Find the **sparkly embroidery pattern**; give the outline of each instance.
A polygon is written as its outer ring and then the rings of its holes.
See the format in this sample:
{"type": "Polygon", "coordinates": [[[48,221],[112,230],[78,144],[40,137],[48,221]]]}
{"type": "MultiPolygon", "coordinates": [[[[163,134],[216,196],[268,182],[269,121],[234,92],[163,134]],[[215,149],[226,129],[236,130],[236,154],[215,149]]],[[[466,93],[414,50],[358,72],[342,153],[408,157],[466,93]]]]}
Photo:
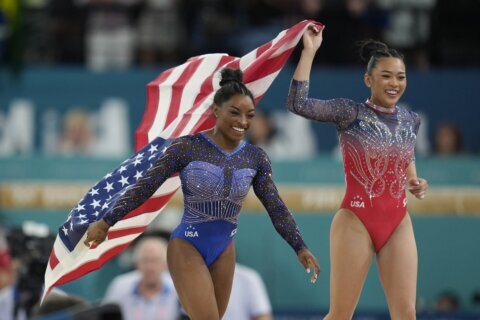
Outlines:
{"type": "Polygon", "coordinates": [[[184,211],[182,222],[190,224],[201,223],[218,220],[224,220],[236,225],[243,201],[252,185],[255,193],[266,209],[276,230],[290,245],[297,252],[306,247],[293,217],[280,197],[273,181],[270,161],[264,151],[260,148],[247,143],[242,143],[235,151],[228,153],[222,150],[205,135],[201,133],[194,135],[177,138],[149,170],[127,191],[115,203],[113,209],[105,214],[104,219],[111,226],[126,214],[140,205],[153,195],[158,188],[174,173],[179,172],[184,196],[184,211]]]}
{"type": "Polygon", "coordinates": [[[292,80],[287,105],[289,110],[306,118],[323,122],[332,122],[336,124],[340,143],[342,149],[347,186],[347,195],[353,181],[361,185],[373,206],[372,200],[387,194],[396,200],[398,206],[403,205],[403,200],[405,196],[406,169],[413,158],[415,142],[420,120],[417,114],[397,106],[394,111],[384,112],[373,109],[365,103],[359,103],[346,99],[321,100],[308,98],[308,81],[298,81],[292,80]]]}

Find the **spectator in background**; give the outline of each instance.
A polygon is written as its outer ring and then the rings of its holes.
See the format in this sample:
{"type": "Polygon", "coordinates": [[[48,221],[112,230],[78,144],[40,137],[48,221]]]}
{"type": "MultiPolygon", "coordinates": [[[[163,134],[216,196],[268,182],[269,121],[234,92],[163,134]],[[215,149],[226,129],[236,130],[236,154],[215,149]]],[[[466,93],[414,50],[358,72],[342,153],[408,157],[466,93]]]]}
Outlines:
{"type": "Polygon", "coordinates": [[[118,69],[125,69],[131,67],[134,61],[135,54],[136,22],[143,0],[77,0],[77,3],[82,4],[86,10],[86,58],[87,66],[95,70],[118,69]]]}
{"type": "Polygon", "coordinates": [[[183,28],[183,24],[180,18],[180,8],[179,1],[175,0],[146,0],[144,8],[139,15],[138,38],[138,60],[141,65],[154,65],[160,62],[176,62],[180,60],[180,50],[183,49],[185,36],[183,28]]]}
{"type": "Polygon", "coordinates": [[[178,318],[179,314],[179,304],[176,292],[173,283],[167,270],[166,259],[166,243],[159,238],[151,237],[147,237],[140,240],[135,246],[133,254],[137,270],[119,276],[114,279],[107,289],[103,302],[106,303],[116,303],[120,306],[124,320],[173,320],[178,318]]]}
{"type": "Polygon", "coordinates": [[[303,159],[307,159],[315,156],[317,152],[315,136],[309,121],[286,112],[278,112],[273,115],[257,109],[255,118],[253,120],[247,136],[249,142],[260,147],[266,151],[272,159],[279,160],[292,159],[296,160],[303,159]]]}
{"type": "Polygon", "coordinates": [[[438,295],[435,305],[435,310],[442,313],[450,313],[455,312],[459,310],[459,299],[457,295],[453,292],[451,291],[444,291],[438,295]]]}
{"type": "Polygon", "coordinates": [[[269,298],[265,286],[261,277],[256,270],[240,264],[236,262],[232,290],[228,306],[223,319],[230,320],[272,320],[272,310],[269,298]]]}
{"type": "Polygon", "coordinates": [[[327,27],[329,31],[328,38],[332,41],[329,47],[322,47],[322,54],[315,59],[314,63],[334,65],[359,65],[360,61],[356,53],[356,43],[366,38],[383,39],[383,32],[388,23],[386,12],[379,8],[376,2],[372,0],[356,0],[326,1],[325,5],[321,5],[316,7],[308,3],[312,0],[303,0],[303,10],[305,17],[324,23],[327,27]]]}
{"type": "Polygon", "coordinates": [[[65,155],[91,155],[94,151],[94,137],[92,125],[89,114],[84,110],[77,108],[68,111],[66,115],[65,115],[63,131],[59,148],[59,153],[65,155]]]}
{"type": "Polygon", "coordinates": [[[15,295],[15,275],[13,266],[9,252],[6,244],[6,240],[0,235],[0,257],[0,319],[4,320],[8,320],[19,319],[16,315],[17,311],[16,305],[17,303],[15,295]]]}
{"type": "Polygon", "coordinates": [[[455,123],[451,122],[442,122],[437,128],[435,135],[435,153],[438,155],[457,155],[463,153],[463,141],[461,133],[459,127],[455,123]]]}

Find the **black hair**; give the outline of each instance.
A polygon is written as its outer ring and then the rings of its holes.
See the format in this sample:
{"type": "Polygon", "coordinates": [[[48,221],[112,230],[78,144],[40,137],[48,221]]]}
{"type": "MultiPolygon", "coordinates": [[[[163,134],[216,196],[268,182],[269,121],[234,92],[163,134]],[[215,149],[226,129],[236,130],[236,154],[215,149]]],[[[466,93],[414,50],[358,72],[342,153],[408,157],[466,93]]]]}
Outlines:
{"type": "Polygon", "coordinates": [[[358,43],[359,47],[359,51],[360,57],[362,61],[367,62],[367,73],[371,74],[372,71],[376,66],[378,62],[381,58],[389,57],[400,58],[403,62],[404,58],[403,55],[395,49],[388,47],[385,43],[371,39],[367,39],[358,43]]]}
{"type": "Polygon", "coordinates": [[[220,106],[227,101],[232,97],[239,94],[249,96],[254,104],[255,102],[252,92],[248,89],[242,81],[243,79],[243,72],[239,69],[225,68],[221,70],[221,74],[220,89],[218,89],[214,96],[214,103],[219,106],[220,106]]]}

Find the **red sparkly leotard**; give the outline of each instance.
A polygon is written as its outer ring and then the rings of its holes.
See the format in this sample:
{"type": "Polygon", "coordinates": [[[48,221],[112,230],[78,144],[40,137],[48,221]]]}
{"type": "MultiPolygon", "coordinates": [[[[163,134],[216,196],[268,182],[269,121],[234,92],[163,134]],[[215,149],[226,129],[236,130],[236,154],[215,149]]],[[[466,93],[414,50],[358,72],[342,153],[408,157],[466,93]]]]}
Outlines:
{"type": "Polygon", "coordinates": [[[406,201],[405,186],[407,174],[407,167],[414,158],[414,148],[420,121],[418,114],[397,106],[389,112],[385,108],[380,109],[366,102],[360,103],[345,99],[320,100],[308,98],[309,82],[292,80],[287,103],[289,110],[306,118],[323,122],[332,122],[336,124],[343,157],[346,186],[346,191],[341,207],[352,211],[364,224],[372,240],[377,252],[381,249],[406,214],[406,201]]]}

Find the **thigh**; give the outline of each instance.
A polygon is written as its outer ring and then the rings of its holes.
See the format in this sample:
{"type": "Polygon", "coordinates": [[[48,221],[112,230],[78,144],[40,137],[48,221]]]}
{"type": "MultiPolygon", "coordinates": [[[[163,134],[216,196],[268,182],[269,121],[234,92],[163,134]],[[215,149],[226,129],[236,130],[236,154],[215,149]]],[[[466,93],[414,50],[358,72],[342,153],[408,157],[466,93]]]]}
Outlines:
{"type": "Polygon", "coordinates": [[[336,214],[333,220],[330,233],[330,256],[331,260],[330,281],[330,307],[329,318],[334,319],[350,319],[358,302],[360,294],[374,255],[374,248],[370,237],[362,222],[351,211],[344,209],[340,209],[336,214]]]}
{"type": "Polygon", "coordinates": [[[416,297],[417,271],[418,261],[417,252],[412,223],[409,215],[407,214],[385,245],[377,255],[377,262],[379,271],[380,279],[384,288],[391,315],[393,319],[402,318],[406,311],[414,313],[416,297]]]}
{"type": "Polygon", "coordinates": [[[218,307],[220,318],[223,317],[227,307],[232,287],[234,271],[235,267],[235,248],[232,242],[217,260],[211,265],[210,269],[210,273],[212,278],[215,291],[215,295],[218,307]]]}
{"type": "Polygon", "coordinates": [[[167,259],[169,270],[173,280],[179,299],[190,318],[194,320],[211,320],[220,319],[218,309],[213,281],[208,268],[199,252],[188,241],[178,238],[172,238],[169,242],[167,253],[167,259]]]}

